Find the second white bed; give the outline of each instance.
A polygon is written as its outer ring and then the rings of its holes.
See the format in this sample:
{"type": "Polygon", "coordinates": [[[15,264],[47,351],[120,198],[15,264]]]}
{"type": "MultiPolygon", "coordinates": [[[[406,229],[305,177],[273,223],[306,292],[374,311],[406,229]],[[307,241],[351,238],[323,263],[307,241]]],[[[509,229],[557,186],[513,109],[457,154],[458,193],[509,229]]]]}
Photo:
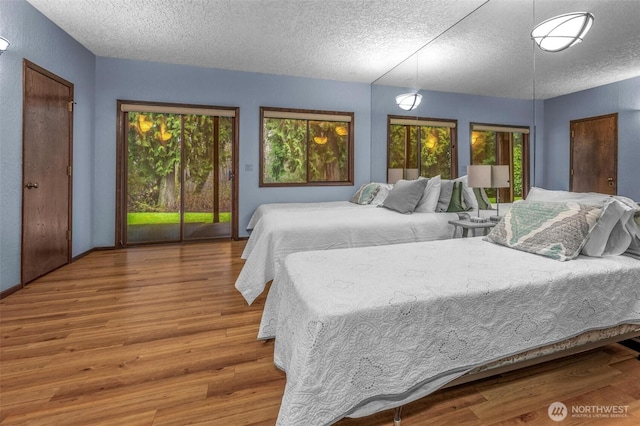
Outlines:
{"type": "Polygon", "coordinates": [[[453,233],[453,226],[447,222],[459,218],[458,213],[425,213],[401,214],[384,208],[372,206],[360,206],[345,202],[319,208],[274,208],[260,214],[242,256],[246,261],[236,281],[236,286],[250,305],[264,290],[266,283],[274,278],[286,256],[292,253],[313,250],[323,250],[428,241],[451,238],[453,233]]]}

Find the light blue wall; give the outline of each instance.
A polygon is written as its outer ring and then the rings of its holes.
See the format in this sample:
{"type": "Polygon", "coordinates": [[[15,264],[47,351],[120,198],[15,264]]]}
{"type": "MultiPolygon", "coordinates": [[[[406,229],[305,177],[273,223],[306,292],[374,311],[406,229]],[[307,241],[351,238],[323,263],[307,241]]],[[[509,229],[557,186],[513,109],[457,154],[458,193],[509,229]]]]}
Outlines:
{"type": "Polygon", "coordinates": [[[247,236],[245,228],[255,208],[262,203],[274,202],[346,200],[354,193],[354,186],[275,188],[259,188],[259,107],[264,106],[355,112],[355,187],[370,179],[370,85],[232,71],[98,57],[96,66],[95,187],[93,202],[95,212],[93,232],[95,246],[110,246],[114,244],[115,211],[116,129],[116,99],[240,107],[239,200],[239,236],[247,236]]]}
{"type": "Polygon", "coordinates": [[[91,249],[94,245],[92,238],[92,168],[94,156],[93,145],[95,56],[41,14],[24,0],[0,0],[0,35],[12,42],[8,50],[0,56],[0,185],[2,189],[0,207],[1,226],[0,231],[0,291],[20,284],[22,176],[22,95],[23,57],[74,84],[75,99],[77,103],[74,115],[73,144],[74,171],[73,180],[73,240],[72,255],[77,255],[91,249]]]}
{"type": "Polygon", "coordinates": [[[626,80],[571,94],[551,99],[545,101],[545,124],[544,181],[544,186],[550,189],[569,190],[570,140],[570,120],[586,118],[618,112],[618,193],[640,202],[640,77],[626,80]]]}
{"type": "MultiPolygon", "coordinates": [[[[398,108],[395,102],[395,96],[410,90],[396,87],[382,86],[372,86],[372,124],[371,159],[372,181],[386,181],[387,141],[387,115],[394,115],[418,116],[423,117],[458,120],[458,175],[466,175],[466,168],[470,163],[470,122],[533,127],[533,102],[529,101],[428,91],[420,91],[423,96],[422,102],[416,110],[410,111],[404,111],[398,108]]],[[[537,114],[541,115],[543,111],[538,104],[537,114]]],[[[541,127],[541,121],[536,117],[539,132],[541,127]]]]}
{"type": "MultiPolygon", "coordinates": [[[[346,199],[353,193],[354,187],[258,188],[259,152],[259,106],[266,106],[326,110],[351,111],[355,113],[355,186],[371,180],[382,181],[386,179],[386,119],[388,114],[401,115],[393,99],[403,89],[362,84],[229,71],[106,58],[97,58],[23,0],[0,0],[0,34],[11,41],[10,49],[0,57],[0,184],[2,188],[0,243],[0,291],[19,284],[20,268],[22,157],[22,58],[26,58],[75,84],[73,207],[73,256],[95,247],[114,246],[115,206],[115,136],[116,100],[121,99],[240,107],[240,144],[239,165],[240,203],[239,220],[241,236],[252,213],[259,204],[270,202],[315,201],[346,199]]],[[[569,120],[615,112],[619,112],[619,193],[640,200],[640,77],[578,93],[536,103],[537,140],[535,185],[566,190],[568,186],[569,147],[568,128],[569,120]]],[[[412,115],[458,120],[458,174],[464,174],[470,158],[469,123],[474,122],[531,126],[533,122],[532,102],[499,98],[424,91],[423,103],[412,115]]]]}

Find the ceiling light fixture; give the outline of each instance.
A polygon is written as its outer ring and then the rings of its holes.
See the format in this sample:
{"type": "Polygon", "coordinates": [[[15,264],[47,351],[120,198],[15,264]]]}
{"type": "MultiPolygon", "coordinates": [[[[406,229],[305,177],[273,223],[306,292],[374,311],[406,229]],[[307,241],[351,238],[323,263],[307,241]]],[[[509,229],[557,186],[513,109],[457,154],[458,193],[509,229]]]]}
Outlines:
{"type": "Polygon", "coordinates": [[[407,93],[400,95],[396,96],[396,102],[399,107],[404,110],[410,111],[416,108],[420,105],[422,99],[422,95],[418,93],[407,93]]]}
{"type": "Polygon", "coordinates": [[[589,31],[594,21],[594,15],[588,12],[575,12],[556,16],[544,21],[533,28],[531,36],[541,50],[551,52],[558,52],[566,49],[582,41],[587,32],[589,31]]]}
{"type": "Polygon", "coordinates": [[[2,37],[0,37],[0,55],[5,51],[6,51],[10,43],[6,38],[2,37]]]}

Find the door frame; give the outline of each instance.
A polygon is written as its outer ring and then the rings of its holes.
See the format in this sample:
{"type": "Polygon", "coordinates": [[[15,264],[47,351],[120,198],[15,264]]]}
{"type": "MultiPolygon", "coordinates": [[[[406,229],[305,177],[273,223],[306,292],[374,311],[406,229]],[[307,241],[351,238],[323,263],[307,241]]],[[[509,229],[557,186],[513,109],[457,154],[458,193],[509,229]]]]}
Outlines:
{"type": "MultiPolygon", "coordinates": [[[[73,125],[74,85],[67,80],[24,58],[23,59],[23,93],[22,116],[22,169],[21,184],[24,183],[25,169],[25,163],[24,159],[26,154],[25,143],[26,116],[27,76],[27,69],[34,71],[59,83],[69,88],[69,100],[71,107],[68,122],[68,162],[70,169],[68,182],[67,233],[67,258],[66,265],[72,262],[72,241],[73,235],[72,231],[73,189],[73,125]]],[[[21,208],[21,256],[20,265],[21,287],[25,287],[24,270],[24,249],[25,245],[24,236],[24,221],[25,217],[24,198],[22,195],[21,208]]],[[[25,188],[21,185],[21,192],[25,188]]]]}
{"type": "Polygon", "coordinates": [[[570,139],[569,152],[570,156],[569,163],[569,190],[573,192],[574,178],[574,133],[573,126],[578,123],[591,121],[608,118],[614,118],[615,124],[613,146],[613,152],[614,194],[615,196],[618,192],[618,112],[572,120],[570,120],[569,127],[569,141],[570,139]]]}
{"type": "MultiPolygon", "coordinates": [[[[186,104],[146,101],[135,101],[118,99],[116,103],[116,177],[115,240],[115,247],[122,248],[126,247],[123,240],[126,233],[126,222],[124,218],[126,211],[126,182],[125,175],[127,171],[127,155],[125,151],[126,145],[127,123],[125,119],[126,112],[122,111],[122,104],[130,104],[144,106],[156,106],[183,109],[231,110],[235,112],[233,131],[234,135],[232,146],[232,207],[233,211],[231,217],[231,240],[238,240],[239,178],[238,168],[239,154],[239,124],[240,114],[239,107],[230,107],[195,104],[186,104]]],[[[200,239],[192,242],[208,241],[200,239]]],[[[190,242],[181,240],[180,243],[190,242]]]]}

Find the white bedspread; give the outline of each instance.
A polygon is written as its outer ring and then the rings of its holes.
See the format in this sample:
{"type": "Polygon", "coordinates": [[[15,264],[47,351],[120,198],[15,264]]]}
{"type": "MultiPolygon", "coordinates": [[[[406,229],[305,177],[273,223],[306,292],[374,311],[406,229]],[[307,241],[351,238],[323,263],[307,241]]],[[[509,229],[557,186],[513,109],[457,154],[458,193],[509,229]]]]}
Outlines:
{"type": "Polygon", "coordinates": [[[371,206],[357,206],[353,208],[331,208],[311,210],[305,209],[298,211],[276,211],[264,214],[257,223],[246,245],[242,256],[246,261],[236,281],[235,285],[250,305],[262,293],[267,282],[273,279],[286,256],[295,252],[393,244],[451,238],[453,233],[453,226],[448,224],[449,220],[458,219],[457,213],[417,213],[405,215],[383,208],[371,206]]]}
{"type": "Polygon", "coordinates": [[[592,258],[581,256],[574,261],[562,262],[488,243],[478,237],[401,245],[292,254],[286,259],[281,278],[274,282],[270,291],[279,293],[280,305],[276,317],[264,318],[262,335],[276,335],[274,362],[287,373],[287,382],[278,419],[278,425],[329,424],[345,416],[359,417],[418,399],[479,365],[550,343],[555,343],[587,331],[628,323],[640,323],[640,261],[627,256],[592,258]]]}
{"type": "Polygon", "coordinates": [[[311,210],[334,209],[358,209],[376,207],[371,205],[361,205],[349,202],[350,201],[331,201],[329,202],[290,203],[270,203],[260,205],[254,212],[246,228],[248,231],[253,230],[262,217],[267,213],[299,211],[303,210],[307,211],[311,210]]]}

